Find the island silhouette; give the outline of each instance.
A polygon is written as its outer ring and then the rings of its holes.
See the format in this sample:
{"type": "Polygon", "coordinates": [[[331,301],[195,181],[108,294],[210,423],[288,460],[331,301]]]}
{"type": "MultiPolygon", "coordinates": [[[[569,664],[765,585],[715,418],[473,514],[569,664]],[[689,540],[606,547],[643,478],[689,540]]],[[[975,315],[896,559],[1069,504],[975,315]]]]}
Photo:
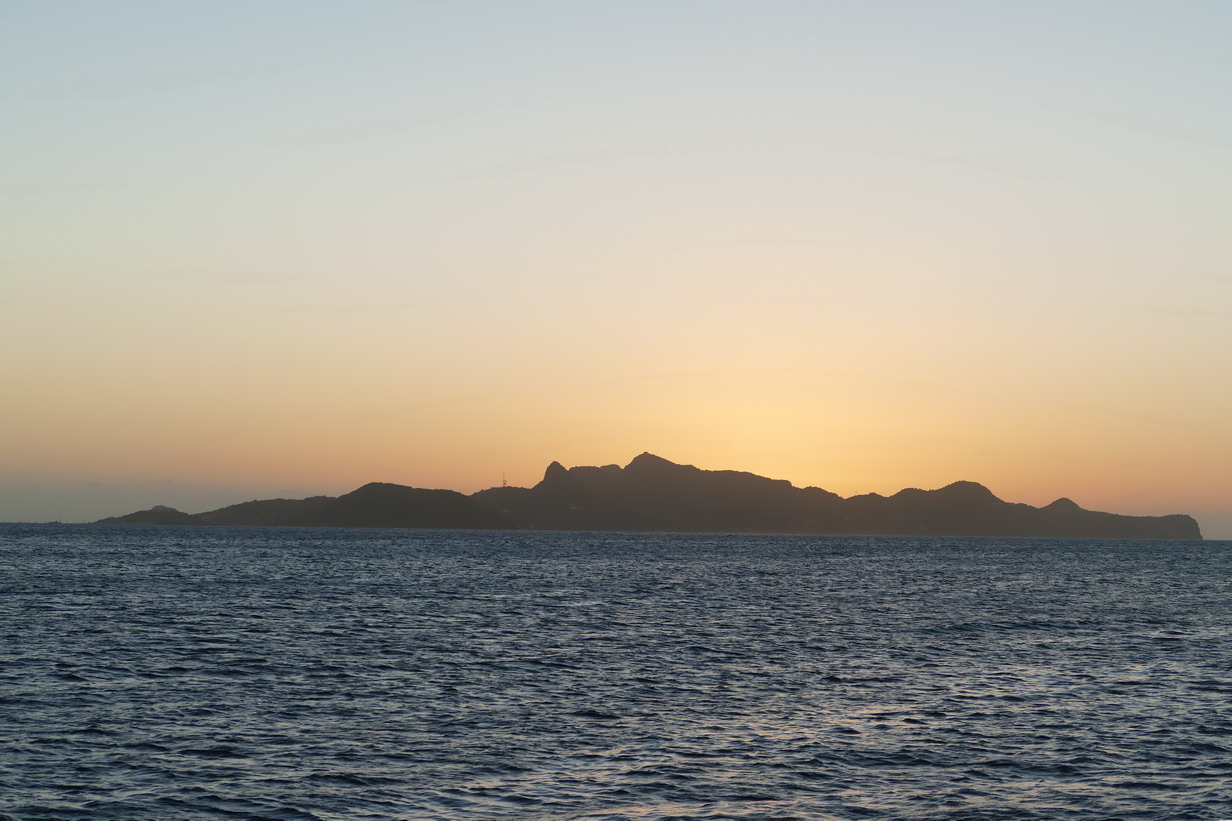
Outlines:
{"type": "Polygon", "coordinates": [[[449,490],[423,489],[387,483],[370,483],[342,496],[251,501],[193,515],[163,506],[100,520],[98,524],[210,525],[474,529],[525,529],[602,531],[831,534],[997,537],[1095,538],[1201,540],[1199,524],[1189,515],[1133,516],[1086,510],[1064,497],[1042,507],[1003,501],[981,484],[962,480],[935,490],[905,489],[891,496],[870,493],[846,498],[816,487],[797,488],[789,482],[733,470],[704,470],[643,452],[627,465],[566,467],[553,461],[534,487],[495,487],[468,495],[449,490]]]}

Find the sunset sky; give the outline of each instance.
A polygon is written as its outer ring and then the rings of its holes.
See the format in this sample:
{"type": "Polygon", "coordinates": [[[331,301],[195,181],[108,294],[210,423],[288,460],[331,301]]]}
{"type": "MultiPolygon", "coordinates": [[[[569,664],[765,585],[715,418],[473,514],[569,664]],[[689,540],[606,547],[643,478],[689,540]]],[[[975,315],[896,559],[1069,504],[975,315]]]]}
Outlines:
{"type": "Polygon", "coordinates": [[[978,480],[1003,499],[1042,505],[1064,495],[1089,508],[1136,514],[1193,513],[1208,538],[1232,538],[1232,3],[1111,0],[992,2],[683,2],[312,2],[0,1],[0,521],[82,521],[165,503],[192,512],[254,498],[343,493],[371,480],[459,490],[538,482],[547,464],[625,464],[642,450],[705,468],[737,468],[849,495],[978,480]]]}

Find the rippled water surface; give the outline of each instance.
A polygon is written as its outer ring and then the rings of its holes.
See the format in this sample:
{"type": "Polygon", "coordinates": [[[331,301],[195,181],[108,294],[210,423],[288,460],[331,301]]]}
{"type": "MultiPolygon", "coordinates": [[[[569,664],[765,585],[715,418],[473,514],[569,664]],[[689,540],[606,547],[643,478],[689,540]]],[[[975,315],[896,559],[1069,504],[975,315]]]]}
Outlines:
{"type": "Polygon", "coordinates": [[[1232,819],[1232,544],[961,540],[0,525],[0,819],[655,819],[659,818],[1232,819]]]}

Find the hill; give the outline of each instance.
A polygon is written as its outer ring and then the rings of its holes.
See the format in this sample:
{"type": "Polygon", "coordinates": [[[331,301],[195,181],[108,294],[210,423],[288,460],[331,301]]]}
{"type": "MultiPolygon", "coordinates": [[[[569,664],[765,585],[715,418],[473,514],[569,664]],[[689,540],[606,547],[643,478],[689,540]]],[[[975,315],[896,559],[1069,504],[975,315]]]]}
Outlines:
{"type": "Polygon", "coordinates": [[[731,470],[704,470],[643,453],[626,465],[566,467],[553,461],[538,484],[530,488],[505,487],[488,489],[468,496],[449,490],[430,490],[374,482],[343,496],[253,501],[199,514],[188,514],[162,506],[100,521],[104,524],[261,525],[417,528],[590,530],[597,531],[779,533],[1012,537],[1162,539],[1202,539],[1196,520],[1187,515],[1129,516],[1086,510],[1065,497],[1041,508],[1001,500],[979,483],[960,481],[936,490],[905,489],[891,496],[868,494],[845,498],[817,487],[797,488],[789,482],[731,470]]]}
{"type": "Polygon", "coordinates": [[[448,490],[429,490],[384,483],[370,483],[350,493],[337,497],[314,497],[302,500],[277,499],[252,501],[198,514],[187,514],[169,507],[159,506],[127,515],[102,519],[98,524],[156,524],[333,527],[424,528],[486,529],[518,527],[517,523],[462,494],[448,490]]]}

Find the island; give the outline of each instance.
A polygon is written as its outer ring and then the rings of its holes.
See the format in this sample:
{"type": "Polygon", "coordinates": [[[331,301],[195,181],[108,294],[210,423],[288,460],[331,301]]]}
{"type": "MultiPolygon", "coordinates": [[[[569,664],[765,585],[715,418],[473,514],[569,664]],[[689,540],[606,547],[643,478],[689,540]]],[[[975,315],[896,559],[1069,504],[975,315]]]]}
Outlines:
{"type": "Polygon", "coordinates": [[[905,489],[888,497],[873,493],[845,498],[817,487],[798,488],[789,482],[734,470],[704,470],[643,452],[627,465],[565,467],[556,461],[549,465],[541,482],[532,487],[495,487],[468,495],[449,490],[415,488],[389,483],[370,483],[342,496],[251,501],[193,515],[163,506],[100,520],[98,524],[565,530],[594,531],[742,533],[1201,540],[1199,524],[1189,515],[1133,516],[1086,510],[1065,497],[1041,507],[1003,501],[978,482],[960,481],[935,490],[905,489]]]}

